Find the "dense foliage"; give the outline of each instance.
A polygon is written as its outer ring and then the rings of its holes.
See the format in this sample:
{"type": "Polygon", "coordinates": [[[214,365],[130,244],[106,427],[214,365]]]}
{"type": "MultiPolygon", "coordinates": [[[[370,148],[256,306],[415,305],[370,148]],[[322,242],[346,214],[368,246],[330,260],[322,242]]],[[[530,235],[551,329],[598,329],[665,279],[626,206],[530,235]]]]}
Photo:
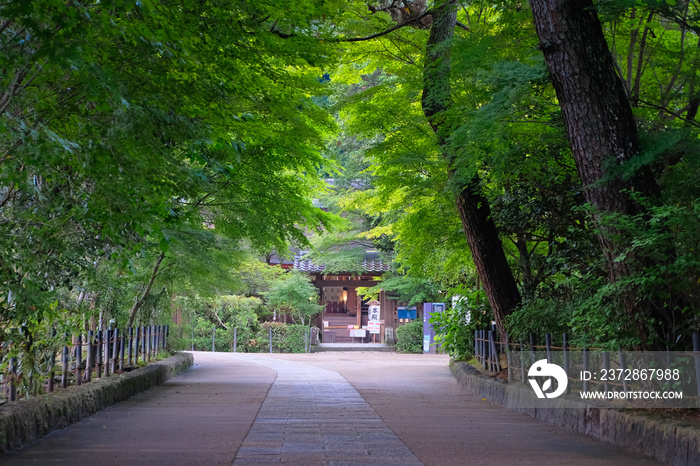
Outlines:
{"type": "Polygon", "coordinates": [[[423,353],[423,325],[421,321],[413,321],[398,327],[396,331],[396,348],[399,352],[406,353],[423,353]]]}
{"type": "MultiPolygon", "coordinates": [[[[531,332],[570,332],[573,343],[612,348],[689,348],[691,333],[700,327],[700,186],[698,1],[573,1],[555,17],[540,8],[542,1],[475,3],[378,0],[252,2],[143,0],[138,2],[106,1],[11,0],[0,4],[0,335],[3,357],[21,355],[20,370],[30,373],[64,342],[63,335],[113,325],[165,323],[178,308],[195,329],[216,325],[224,340],[240,324],[244,342],[255,341],[260,322],[282,314],[305,324],[318,309],[309,283],[258,263],[257,258],[313,247],[331,271],[361,272],[357,261],[368,247],[394,264],[384,283],[366,294],[388,291],[403,302],[446,301],[455,285],[463,285],[461,296],[483,290],[499,327],[519,339],[531,332]],[[617,97],[600,107],[603,92],[580,88],[591,70],[601,68],[597,90],[614,89],[617,97]],[[572,100],[611,115],[607,129],[594,126],[600,118],[577,112],[572,100]],[[578,31],[577,39],[545,37],[546,31],[578,31]],[[593,56],[559,53],[568,45],[572,51],[598,50],[593,56]],[[568,27],[542,28],[547,21],[565,23],[568,27]]],[[[445,343],[461,356],[464,310],[457,307],[444,316],[445,343]]],[[[21,378],[28,393],[39,390],[42,376],[21,378]]]]}

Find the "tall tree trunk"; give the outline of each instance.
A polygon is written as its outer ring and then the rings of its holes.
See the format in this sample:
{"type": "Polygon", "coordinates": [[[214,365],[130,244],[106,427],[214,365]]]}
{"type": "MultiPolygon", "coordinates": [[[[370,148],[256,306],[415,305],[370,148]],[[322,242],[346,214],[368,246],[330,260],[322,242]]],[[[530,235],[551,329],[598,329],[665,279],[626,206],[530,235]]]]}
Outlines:
{"type": "MultiPolygon", "coordinates": [[[[591,0],[530,0],[541,48],[562,110],[570,144],[580,178],[585,188],[585,198],[595,209],[594,218],[598,221],[603,213],[641,214],[645,210],[624,191],[636,192],[652,198],[659,197],[659,190],[649,166],[642,168],[632,178],[624,180],[619,177],[605,178],[608,167],[626,162],[638,153],[638,136],[636,124],[621,79],[616,75],[613,62],[598,16],[591,0]]],[[[627,261],[616,261],[626,244],[614,244],[611,238],[615,232],[608,229],[602,231],[598,238],[606,257],[610,281],[615,282],[634,273],[627,261]]],[[[645,321],[651,311],[649,304],[639,303],[632,292],[622,301],[626,311],[634,323],[639,337],[646,340],[645,321]],[[640,310],[642,315],[636,318],[640,310]]]]}
{"type": "MultiPolygon", "coordinates": [[[[492,219],[488,200],[482,195],[479,177],[475,176],[465,184],[457,196],[456,203],[460,217],[478,274],[491,305],[500,335],[505,335],[504,318],[520,304],[520,294],[508,263],[495,225],[492,219]]],[[[447,0],[434,8],[432,24],[426,50],[422,103],[424,113],[438,137],[438,141],[444,155],[452,166],[454,161],[454,157],[448,147],[448,127],[444,123],[445,112],[449,107],[451,99],[450,76],[450,42],[453,37],[456,23],[457,0],[447,0]]],[[[456,176],[454,170],[450,168],[450,177],[456,176]]]]}
{"type": "Polygon", "coordinates": [[[130,312],[130,316],[128,321],[127,328],[131,327],[135,320],[138,310],[140,309],[150,293],[154,282],[157,276],[159,268],[165,256],[165,252],[162,252],[158,258],[155,265],[148,283],[141,295],[134,304],[130,312]]]}

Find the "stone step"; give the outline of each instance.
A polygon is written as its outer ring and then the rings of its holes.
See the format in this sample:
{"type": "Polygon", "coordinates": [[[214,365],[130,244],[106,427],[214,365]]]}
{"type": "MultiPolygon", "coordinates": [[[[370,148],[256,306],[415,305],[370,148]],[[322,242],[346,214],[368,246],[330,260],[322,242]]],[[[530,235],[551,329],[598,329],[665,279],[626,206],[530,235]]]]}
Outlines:
{"type": "Polygon", "coordinates": [[[311,352],[327,352],[336,351],[369,352],[396,352],[395,346],[381,343],[320,343],[320,344],[313,346],[311,352]]]}

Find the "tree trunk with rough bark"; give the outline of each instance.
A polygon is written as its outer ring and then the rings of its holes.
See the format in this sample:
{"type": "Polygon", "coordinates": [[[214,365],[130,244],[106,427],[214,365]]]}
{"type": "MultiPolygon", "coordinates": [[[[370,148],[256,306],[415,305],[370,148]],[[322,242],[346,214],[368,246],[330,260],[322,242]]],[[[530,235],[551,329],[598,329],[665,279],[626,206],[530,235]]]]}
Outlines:
{"type": "MultiPolygon", "coordinates": [[[[475,175],[462,189],[457,196],[456,204],[478,275],[489,300],[501,336],[505,335],[504,318],[520,304],[520,294],[508,263],[495,225],[492,219],[488,200],[482,195],[479,177],[475,175]]],[[[432,26],[427,44],[422,102],[423,110],[437,136],[444,155],[452,166],[454,158],[448,147],[448,129],[443,119],[451,101],[450,74],[450,42],[453,36],[456,23],[457,5],[456,0],[447,0],[434,8],[432,26]]],[[[455,174],[451,169],[450,176],[454,178],[455,174]]]]}
{"type": "Polygon", "coordinates": [[[145,301],[149,295],[156,277],[157,277],[159,268],[165,256],[165,252],[162,252],[159,256],[157,260],[148,283],[141,295],[136,301],[131,309],[127,327],[128,328],[132,326],[135,320],[138,311],[142,306],[145,301]]]}
{"type": "MultiPolygon", "coordinates": [[[[658,186],[649,167],[643,167],[631,178],[624,180],[620,177],[606,177],[609,168],[628,161],[639,152],[637,128],[623,82],[616,74],[613,59],[604,36],[596,10],[590,0],[530,0],[540,44],[564,118],[571,148],[581,180],[585,188],[585,198],[595,209],[594,218],[599,221],[601,214],[614,213],[633,215],[644,213],[643,207],[631,198],[626,191],[635,192],[651,198],[659,197],[658,186]]],[[[611,238],[616,232],[606,227],[598,237],[606,258],[611,284],[634,273],[628,261],[616,261],[627,245],[613,242],[611,238]]],[[[640,303],[632,293],[622,300],[626,312],[634,321],[638,336],[646,341],[645,319],[650,316],[652,306],[648,303],[640,303]]],[[[636,261],[644,263],[641,257],[636,261]]]]}

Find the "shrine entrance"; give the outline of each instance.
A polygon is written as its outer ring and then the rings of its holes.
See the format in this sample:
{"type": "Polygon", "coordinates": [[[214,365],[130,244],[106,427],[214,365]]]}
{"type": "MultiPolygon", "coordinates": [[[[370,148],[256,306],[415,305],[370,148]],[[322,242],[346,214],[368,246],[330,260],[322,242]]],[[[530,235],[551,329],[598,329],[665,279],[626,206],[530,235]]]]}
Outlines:
{"type": "Polygon", "coordinates": [[[313,283],[319,288],[321,304],[325,306],[323,314],[319,319],[318,326],[323,329],[322,342],[327,343],[384,343],[384,329],[387,322],[392,322],[391,317],[396,311],[396,301],[386,299],[383,290],[380,294],[379,300],[373,301],[367,299],[363,300],[357,293],[357,287],[370,287],[376,285],[378,277],[372,276],[328,275],[314,275],[313,283]],[[375,312],[375,318],[372,322],[369,315],[371,306],[375,312]]]}

